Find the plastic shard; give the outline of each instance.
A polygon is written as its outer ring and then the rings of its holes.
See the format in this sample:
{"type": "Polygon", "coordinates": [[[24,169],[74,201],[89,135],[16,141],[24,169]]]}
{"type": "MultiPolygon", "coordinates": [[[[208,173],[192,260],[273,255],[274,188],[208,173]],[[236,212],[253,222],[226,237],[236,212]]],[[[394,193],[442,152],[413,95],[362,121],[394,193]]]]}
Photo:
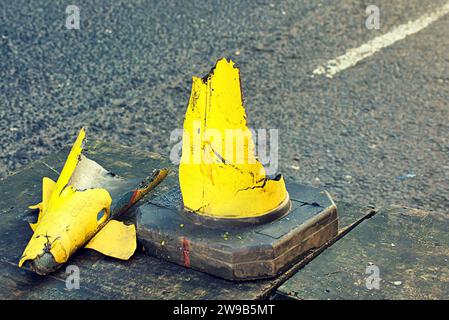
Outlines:
{"type": "Polygon", "coordinates": [[[192,87],[191,94],[185,117],[182,156],[179,168],[179,180],[185,209],[199,214],[216,218],[245,218],[261,216],[274,210],[288,201],[288,195],[282,175],[271,178],[266,175],[264,167],[256,158],[254,154],[254,144],[251,133],[246,124],[246,116],[242,99],[239,70],[235,67],[233,62],[221,58],[209,74],[202,79],[194,77],[192,87]]]}
{"type": "Polygon", "coordinates": [[[34,232],[36,227],[40,222],[42,218],[43,214],[46,210],[50,198],[52,193],[54,190],[56,184],[57,183],[50,179],[51,178],[44,177],[42,183],[42,202],[36,205],[28,207],[31,209],[39,209],[39,213],[38,218],[36,223],[30,223],[30,226],[34,232]]]}
{"type": "Polygon", "coordinates": [[[136,249],[137,244],[136,235],[136,229],[134,225],[127,225],[116,220],[112,220],[104,226],[89,242],[85,247],[86,248],[92,249],[111,257],[124,260],[128,260],[132,256],[136,249]]]}
{"type": "Polygon", "coordinates": [[[39,274],[47,274],[55,270],[69,259],[73,253],[94,238],[88,247],[109,255],[123,259],[129,258],[134,252],[136,247],[136,234],[134,225],[127,226],[120,222],[113,219],[118,217],[131,206],[163,180],[167,174],[167,169],[156,170],[137,187],[137,182],[125,179],[109,172],[94,161],[89,159],[82,154],[85,138],[85,132],[82,128],[70,152],[63,169],[56,183],[48,178],[43,178],[42,202],[29,208],[39,209],[39,215],[36,223],[30,225],[34,232],[19,262],[20,268],[25,262],[29,262],[32,269],[39,274]],[[118,250],[112,247],[119,244],[122,248],[118,250]]]}

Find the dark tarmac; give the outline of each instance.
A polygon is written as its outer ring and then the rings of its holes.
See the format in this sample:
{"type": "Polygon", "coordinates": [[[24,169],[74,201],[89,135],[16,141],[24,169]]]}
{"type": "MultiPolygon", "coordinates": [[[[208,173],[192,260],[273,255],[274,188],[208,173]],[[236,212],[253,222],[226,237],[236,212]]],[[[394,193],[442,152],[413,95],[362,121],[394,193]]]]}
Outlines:
{"type": "Polygon", "coordinates": [[[172,145],[169,139],[171,130],[181,127],[190,92],[191,77],[205,75],[219,57],[230,57],[240,66],[249,124],[253,128],[280,129],[280,170],[287,178],[326,188],[336,199],[380,206],[398,204],[446,213],[449,200],[449,15],[444,16],[421,31],[386,48],[329,79],[312,73],[316,67],[402,24],[438,9],[448,1],[413,0],[385,1],[188,1],[41,1],[5,0],[0,3],[0,177],[5,177],[31,161],[36,160],[73,142],[80,127],[86,126],[89,137],[158,152],[168,155],[172,145]],[[381,30],[368,30],[365,26],[365,7],[375,3],[380,9],[381,30]],[[80,31],[65,29],[66,5],[79,5],[81,17],[80,31]]]}

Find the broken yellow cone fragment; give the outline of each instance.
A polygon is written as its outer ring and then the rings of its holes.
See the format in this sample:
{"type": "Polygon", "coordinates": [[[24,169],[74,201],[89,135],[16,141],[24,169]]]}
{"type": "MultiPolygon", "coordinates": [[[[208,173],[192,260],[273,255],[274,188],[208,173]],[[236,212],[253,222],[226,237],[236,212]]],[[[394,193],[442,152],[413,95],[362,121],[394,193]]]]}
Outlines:
{"type": "Polygon", "coordinates": [[[33,209],[39,209],[39,214],[38,219],[36,223],[30,223],[30,225],[33,231],[34,231],[37,225],[38,225],[42,218],[43,212],[45,212],[50,198],[52,193],[54,190],[56,183],[52,180],[50,178],[44,177],[42,183],[42,202],[36,205],[31,206],[28,208],[33,209]]]}
{"type": "Polygon", "coordinates": [[[184,122],[184,129],[181,160],[179,168],[179,181],[185,210],[196,212],[201,215],[217,218],[250,218],[265,215],[285,205],[289,200],[283,177],[279,175],[271,178],[267,176],[264,167],[256,158],[254,152],[254,144],[251,132],[247,127],[245,110],[243,105],[239,71],[232,62],[222,58],[205,78],[193,78],[192,90],[184,122]]]}
{"type": "Polygon", "coordinates": [[[116,220],[112,220],[104,226],[90,241],[85,247],[95,250],[105,255],[124,260],[128,260],[132,255],[136,249],[137,245],[136,234],[136,230],[134,225],[126,225],[116,220]]]}
{"type": "Polygon", "coordinates": [[[167,169],[155,170],[152,175],[143,180],[134,181],[122,178],[106,170],[97,163],[82,154],[85,140],[85,132],[82,128],[78,137],[70,152],[63,169],[56,183],[48,178],[43,178],[42,202],[29,208],[40,210],[37,222],[30,225],[34,233],[27,246],[19,262],[20,267],[27,261],[35,272],[45,275],[59,268],[78,249],[85,246],[107,255],[121,259],[127,259],[132,256],[136,248],[136,231],[134,225],[128,225],[113,219],[119,216],[163,180],[167,174],[167,169]]]}

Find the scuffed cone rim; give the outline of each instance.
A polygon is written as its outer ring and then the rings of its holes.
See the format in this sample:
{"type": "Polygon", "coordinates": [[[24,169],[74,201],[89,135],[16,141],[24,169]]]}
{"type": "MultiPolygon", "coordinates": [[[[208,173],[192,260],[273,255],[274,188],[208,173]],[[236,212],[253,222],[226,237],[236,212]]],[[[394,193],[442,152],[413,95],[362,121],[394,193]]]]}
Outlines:
{"type": "Polygon", "coordinates": [[[55,260],[53,256],[50,252],[45,252],[44,254],[32,260],[30,260],[24,263],[28,263],[33,271],[40,275],[46,275],[55,271],[60,268],[63,264],[58,264],[55,260]]]}
{"type": "Polygon", "coordinates": [[[274,209],[254,217],[242,218],[226,217],[222,217],[210,216],[206,214],[198,214],[197,212],[189,210],[188,208],[184,208],[182,212],[187,219],[191,220],[196,223],[203,225],[207,227],[218,228],[229,226],[230,227],[245,227],[257,225],[260,225],[271,222],[280,218],[286,215],[290,212],[291,206],[291,202],[288,193],[286,197],[279,206],[274,209]]]}

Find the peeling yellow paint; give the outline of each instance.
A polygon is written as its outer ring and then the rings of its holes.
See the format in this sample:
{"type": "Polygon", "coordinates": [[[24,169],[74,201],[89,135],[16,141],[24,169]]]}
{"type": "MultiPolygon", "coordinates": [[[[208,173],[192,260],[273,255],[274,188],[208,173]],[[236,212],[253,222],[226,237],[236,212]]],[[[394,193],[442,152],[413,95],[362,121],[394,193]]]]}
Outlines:
{"type": "Polygon", "coordinates": [[[181,162],[179,168],[179,180],[185,209],[204,215],[221,218],[241,218],[261,216],[277,208],[288,200],[288,196],[282,176],[278,175],[275,179],[271,179],[266,176],[264,167],[254,156],[254,145],[251,132],[246,125],[246,116],[242,99],[239,70],[235,67],[233,62],[222,58],[204,79],[194,77],[191,94],[185,117],[181,162]]]}

